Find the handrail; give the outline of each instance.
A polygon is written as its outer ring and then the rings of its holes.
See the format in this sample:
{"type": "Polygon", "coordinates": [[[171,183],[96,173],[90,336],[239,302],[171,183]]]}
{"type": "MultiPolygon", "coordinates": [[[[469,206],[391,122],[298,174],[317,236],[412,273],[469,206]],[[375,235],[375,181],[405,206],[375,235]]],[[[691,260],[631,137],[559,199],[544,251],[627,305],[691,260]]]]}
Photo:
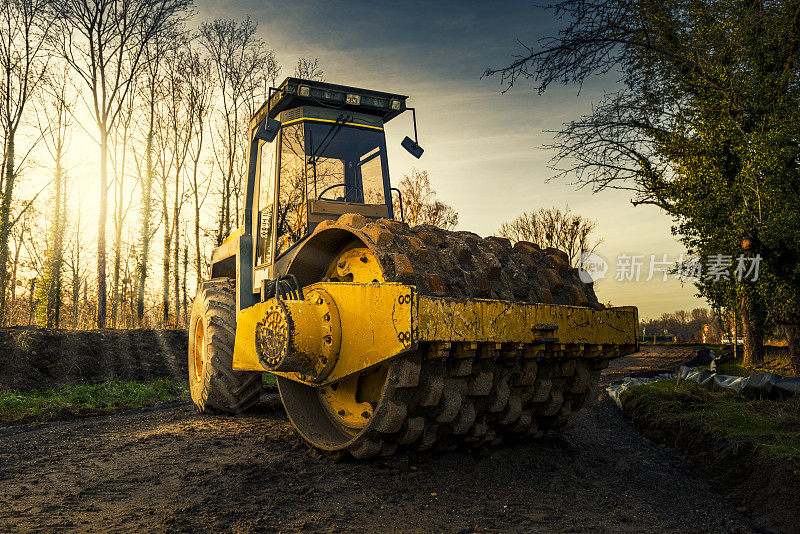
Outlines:
{"type": "Polygon", "coordinates": [[[390,192],[395,190],[398,194],[399,199],[400,203],[399,203],[401,219],[402,222],[405,222],[404,218],[403,207],[402,193],[401,192],[398,188],[392,187],[391,189],[390,187],[390,192]]]}

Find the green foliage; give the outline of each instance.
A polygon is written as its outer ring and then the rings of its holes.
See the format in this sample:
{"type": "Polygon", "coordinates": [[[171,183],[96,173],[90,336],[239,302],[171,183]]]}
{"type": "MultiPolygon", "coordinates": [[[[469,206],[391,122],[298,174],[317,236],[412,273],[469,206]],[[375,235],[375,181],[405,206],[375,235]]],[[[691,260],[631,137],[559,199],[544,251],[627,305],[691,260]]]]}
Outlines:
{"type": "Polygon", "coordinates": [[[531,48],[509,66],[486,73],[500,73],[508,86],[525,77],[535,80],[541,93],[553,82],[581,84],[595,74],[619,73],[620,87],[595,104],[591,114],[564,126],[553,146],[560,174],[597,190],[616,188],[632,191],[634,202],[658,205],[675,219],[674,231],[691,253],[707,257],[722,254],[734,260],[742,253],[763,256],[757,284],[741,284],[734,280],[700,280],[697,287],[715,308],[736,306],[744,299],[755,323],[765,320],[755,298],[767,299],[774,321],[800,323],[800,138],[800,4],[795,0],[756,2],[745,0],[566,0],[552,6],[565,25],[557,35],[541,40],[542,49],[531,48]]]}
{"type": "MultiPolygon", "coordinates": [[[[800,74],[795,64],[797,60],[796,10],[795,2],[755,3],[747,1],[707,2],[670,2],[648,21],[658,44],[667,47],[673,56],[644,54],[645,64],[663,72],[668,85],[650,90],[648,85],[634,85],[633,90],[662,100],[661,114],[673,109],[670,128],[653,136],[656,152],[672,164],[659,178],[662,199],[676,219],[675,231],[690,252],[706,256],[725,253],[735,259],[740,253],[761,254],[763,259],[755,288],[765,299],[779,287],[796,294],[800,273],[795,260],[800,250],[800,177],[798,166],[800,151],[796,134],[800,125],[800,74]],[[744,239],[749,240],[747,250],[743,250],[744,239]]],[[[705,281],[697,285],[704,296],[720,307],[751,293],[750,287],[734,287],[734,281],[705,281]]],[[[782,306],[778,315],[785,315],[791,310],[782,306]]]]}
{"type": "Polygon", "coordinates": [[[730,392],[714,392],[704,389],[693,383],[683,383],[676,386],[674,379],[633,387],[623,393],[623,406],[635,406],[654,418],[672,423],[700,423],[704,431],[715,437],[744,438],[754,441],[767,456],[800,460],[800,396],[786,401],[751,400],[730,392]]]}
{"type": "Polygon", "coordinates": [[[16,391],[0,390],[0,422],[7,423],[29,420],[48,420],[63,415],[86,413],[110,412],[125,408],[134,408],[150,406],[163,401],[189,398],[188,383],[178,383],[165,378],[161,378],[149,383],[114,379],[96,384],[81,384],[43,390],[16,391]]]}

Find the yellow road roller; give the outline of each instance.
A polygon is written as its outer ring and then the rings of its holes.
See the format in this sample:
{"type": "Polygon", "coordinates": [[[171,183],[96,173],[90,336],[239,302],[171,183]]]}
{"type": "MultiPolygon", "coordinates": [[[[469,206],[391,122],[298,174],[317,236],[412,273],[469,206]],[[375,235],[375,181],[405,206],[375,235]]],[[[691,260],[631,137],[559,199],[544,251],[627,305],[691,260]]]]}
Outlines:
{"type": "MultiPolygon", "coordinates": [[[[282,404],[298,433],[310,444],[333,455],[349,454],[357,458],[394,454],[395,450],[497,444],[506,440],[540,436],[548,430],[562,427],[593,395],[593,384],[611,359],[636,351],[637,310],[633,307],[605,308],[560,250],[462,231],[448,231],[429,225],[411,227],[403,221],[401,193],[390,184],[384,128],[386,123],[409,109],[406,96],[289,77],[275,89],[250,123],[249,161],[242,226],[213,251],[210,279],[200,284],[191,313],[188,362],[192,401],[200,412],[237,414],[259,402],[263,372],[275,374],[282,404]]],[[[414,140],[406,136],[401,145],[418,158],[421,154],[414,116],[414,140]]]]}

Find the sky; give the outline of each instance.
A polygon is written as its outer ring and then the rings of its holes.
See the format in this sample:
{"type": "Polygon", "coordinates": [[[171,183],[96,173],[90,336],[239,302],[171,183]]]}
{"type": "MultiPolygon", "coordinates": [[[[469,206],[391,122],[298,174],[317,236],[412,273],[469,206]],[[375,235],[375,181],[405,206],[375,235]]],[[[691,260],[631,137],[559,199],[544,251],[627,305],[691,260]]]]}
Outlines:
{"type": "Polygon", "coordinates": [[[609,265],[607,276],[594,284],[601,302],[639,307],[640,318],[658,317],[665,312],[705,306],[693,286],[671,279],[664,283],[662,271],[655,270],[649,282],[651,255],[674,262],[685,250],[670,233],[671,218],[653,206],[631,206],[629,192],[605,191],[596,194],[561,180],[547,180],[553,175],[548,166],[552,153],[542,147],[552,141],[552,130],[590,110],[592,102],[614,87],[614,79],[591,79],[579,93],[577,86],[554,86],[540,97],[531,83],[523,81],[504,94],[498,77],[481,78],[485,68],[505,65],[522,50],[520,42],[533,46],[539,38],[557,32],[557,21],[532,2],[457,2],[448,1],[426,2],[295,1],[290,3],[267,1],[239,2],[205,0],[197,3],[198,20],[220,17],[241,18],[249,15],[258,25],[259,36],[275,51],[283,68],[282,76],[289,75],[298,57],[319,58],[326,81],[409,95],[408,105],[416,107],[420,141],[426,153],[417,161],[399,146],[404,135],[413,135],[410,114],[401,115],[386,127],[391,177],[395,185],[412,167],[428,170],[436,193],[459,212],[459,228],[486,236],[497,232],[500,224],[534,208],[568,205],[573,212],[597,221],[597,235],[604,240],[596,251],[609,265]],[[616,281],[617,271],[627,262],[619,255],[642,256],[640,280],[616,281]]]}

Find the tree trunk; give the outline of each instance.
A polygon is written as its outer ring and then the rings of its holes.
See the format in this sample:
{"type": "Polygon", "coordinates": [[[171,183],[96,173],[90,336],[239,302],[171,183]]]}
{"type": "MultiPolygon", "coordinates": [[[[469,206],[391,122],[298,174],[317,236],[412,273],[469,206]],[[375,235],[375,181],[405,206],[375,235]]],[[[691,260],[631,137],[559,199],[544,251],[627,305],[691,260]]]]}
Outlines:
{"type": "MultiPolygon", "coordinates": [[[[740,305],[739,309],[741,318],[744,342],[744,357],[743,362],[745,366],[758,365],[762,364],[764,359],[764,337],[765,317],[763,304],[754,287],[743,285],[740,288],[740,305]]],[[[734,348],[736,340],[734,339],[734,348]]]]}
{"type": "Polygon", "coordinates": [[[216,246],[220,246],[224,238],[224,221],[225,217],[226,189],[223,179],[223,183],[221,191],[222,195],[217,233],[216,240],[216,246]]]}
{"type": "Polygon", "coordinates": [[[792,374],[797,377],[800,377],[800,325],[796,324],[789,324],[785,326],[789,355],[789,362],[792,374]]]}
{"type": "Polygon", "coordinates": [[[16,301],[16,285],[20,251],[22,247],[24,239],[24,227],[20,232],[20,239],[17,244],[15,251],[11,281],[12,281],[11,290],[11,301],[8,310],[9,319],[13,319],[14,308],[16,301]]]}
{"type": "Polygon", "coordinates": [[[48,328],[57,328],[59,324],[59,311],[61,303],[61,276],[63,249],[63,242],[64,224],[62,210],[63,185],[62,150],[61,139],[56,139],[54,150],[55,168],[55,194],[53,219],[51,225],[51,240],[44,286],[45,292],[45,310],[46,324],[48,328]]]}
{"type": "Polygon", "coordinates": [[[29,289],[28,315],[28,326],[31,326],[33,320],[35,304],[34,296],[36,279],[31,279],[29,289]]]}
{"type": "MultiPolygon", "coordinates": [[[[115,202],[114,225],[114,250],[112,311],[111,315],[112,327],[116,328],[117,326],[120,307],[120,288],[121,250],[122,245],[121,240],[123,221],[122,217],[123,207],[124,162],[124,154],[123,157],[123,164],[117,180],[115,180],[115,202]]],[[[123,151],[125,150],[125,146],[123,142],[123,151]]]]}
{"type": "MultiPolygon", "coordinates": [[[[120,291],[119,284],[120,280],[121,248],[121,225],[115,220],[114,257],[112,299],[112,316],[111,320],[113,329],[117,327],[119,311],[120,291]]],[[[115,218],[119,216],[118,213],[115,218]]],[[[116,208],[118,211],[119,207],[116,208]]]]}
{"type": "MultiPolygon", "coordinates": [[[[230,206],[232,194],[233,168],[234,161],[232,155],[228,175],[226,182],[226,188],[225,195],[226,199],[225,206],[225,230],[223,239],[231,234],[231,222],[230,218],[231,214],[230,206]]],[[[236,142],[236,138],[231,138],[231,143],[236,142]]]]}
{"type": "Polygon", "coordinates": [[[173,288],[174,296],[175,322],[175,326],[179,328],[180,322],[180,298],[179,285],[180,273],[179,269],[180,247],[179,222],[180,204],[180,171],[177,169],[176,176],[175,191],[173,209],[174,252],[173,262],[174,268],[173,288]]]}
{"type": "Polygon", "coordinates": [[[153,146],[155,103],[153,94],[151,93],[149,126],[146,144],[146,176],[142,186],[143,192],[143,208],[141,242],[141,256],[139,264],[139,275],[136,304],[136,312],[137,324],[139,328],[144,328],[144,303],[149,249],[150,233],[151,200],[153,176],[153,146]]]}
{"type": "Polygon", "coordinates": [[[121,239],[124,220],[123,205],[125,172],[127,151],[128,133],[128,129],[130,121],[130,114],[127,118],[123,128],[121,163],[118,177],[115,181],[115,214],[114,221],[115,225],[114,248],[114,258],[112,316],[112,323],[115,329],[123,313],[125,299],[120,297],[120,292],[121,253],[122,243],[121,239]]]}
{"type": "Polygon", "coordinates": [[[186,279],[187,281],[188,265],[189,262],[188,257],[188,244],[185,244],[184,247],[183,270],[182,286],[183,302],[183,320],[185,324],[185,328],[188,328],[189,324],[188,307],[187,288],[186,279]]]}
{"type": "Polygon", "coordinates": [[[9,280],[8,266],[9,250],[11,204],[14,184],[14,167],[15,133],[12,128],[8,133],[6,148],[6,155],[4,163],[5,169],[5,180],[0,207],[0,324],[5,324],[7,312],[6,294],[9,280]]]}
{"type": "Polygon", "coordinates": [[[193,177],[194,213],[194,226],[195,246],[196,260],[197,282],[198,286],[202,278],[202,263],[200,243],[200,211],[199,194],[197,178],[197,170],[199,158],[199,150],[198,152],[198,156],[194,163],[193,177]]]}
{"type": "Polygon", "coordinates": [[[56,239],[57,244],[56,265],[55,276],[56,274],[56,286],[54,290],[54,300],[53,304],[54,312],[54,327],[60,328],[61,309],[63,304],[62,291],[62,272],[64,264],[64,252],[63,248],[64,242],[64,235],[66,228],[66,185],[64,182],[64,172],[61,164],[59,155],[60,189],[60,206],[59,215],[60,219],[56,239]]]}
{"type": "Polygon", "coordinates": [[[162,319],[164,327],[169,324],[169,316],[170,300],[169,296],[170,288],[170,282],[171,240],[172,228],[170,227],[168,206],[167,201],[167,177],[164,175],[162,183],[163,188],[162,201],[162,215],[164,226],[164,238],[163,269],[162,304],[162,319]]]}
{"type": "MultiPolygon", "coordinates": [[[[173,286],[175,317],[175,324],[177,328],[180,324],[180,319],[181,315],[180,308],[180,257],[180,238],[177,226],[177,219],[175,219],[175,241],[173,251],[173,263],[174,267],[173,286]]],[[[174,218],[177,214],[173,214],[174,218]]]]}
{"type": "Polygon", "coordinates": [[[77,212],[75,247],[75,256],[72,274],[73,321],[73,328],[77,330],[79,325],[79,308],[80,288],[81,284],[80,277],[80,253],[81,245],[80,241],[81,229],[81,206],[79,201],[77,212]]]}
{"type": "Polygon", "coordinates": [[[106,295],[106,236],[107,202],[108,192],[107,181],[108,134],[105,128],[105,125],[101,125],[100,132],[100,199],[98,223],[97,250],[98,283],[96,324],[98,328],[104,328],[106,325],[107,304],[106,295]]]}
{"type": "Polygon", "coordinates": [[[77,330],[79,322],[78,321],[79,308],[80,288],[80,282],[79,275],[76,268],[73,272],[72,288],[73,306],[73,329],[77,330]]]}

